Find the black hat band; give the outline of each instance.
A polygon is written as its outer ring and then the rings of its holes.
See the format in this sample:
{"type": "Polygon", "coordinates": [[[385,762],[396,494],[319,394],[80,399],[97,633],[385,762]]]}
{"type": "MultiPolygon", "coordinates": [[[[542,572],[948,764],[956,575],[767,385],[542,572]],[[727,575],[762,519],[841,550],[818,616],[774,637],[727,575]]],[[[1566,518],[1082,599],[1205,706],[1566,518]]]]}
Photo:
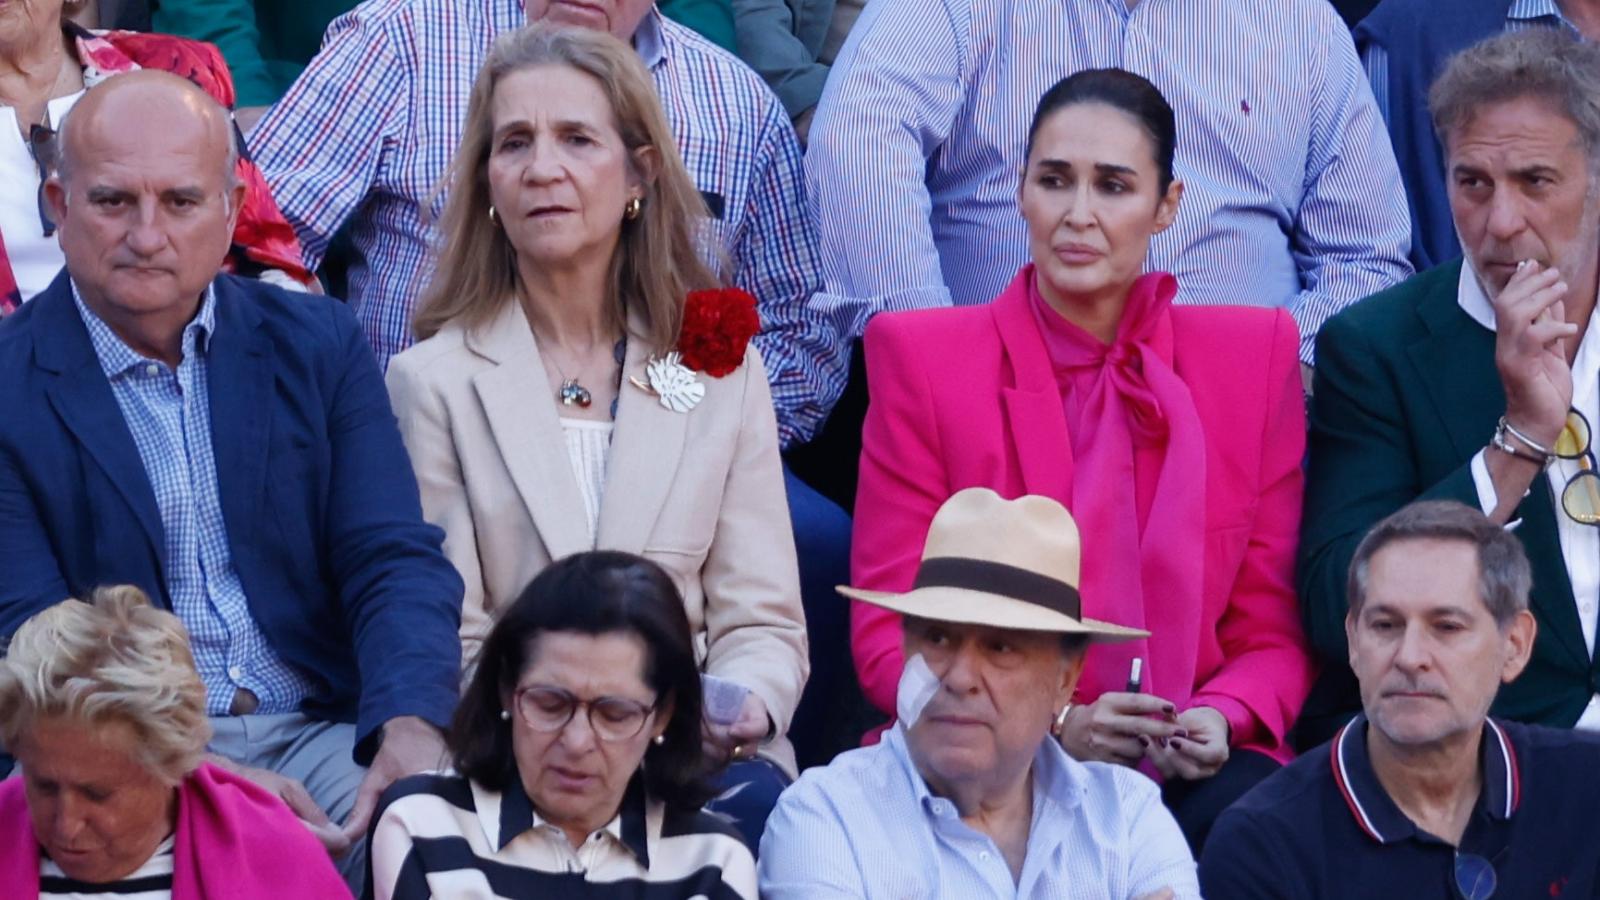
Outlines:
{"type": "Polygon", "coordinates": [[[937,557],[921,561],[913,589],[941,587],[963,589],[999,595],[1036,605],[1081,621],[1081,598],[1078,590],[1066,582],[1025,569],[1002,563],[962,557],[937,557]]]}

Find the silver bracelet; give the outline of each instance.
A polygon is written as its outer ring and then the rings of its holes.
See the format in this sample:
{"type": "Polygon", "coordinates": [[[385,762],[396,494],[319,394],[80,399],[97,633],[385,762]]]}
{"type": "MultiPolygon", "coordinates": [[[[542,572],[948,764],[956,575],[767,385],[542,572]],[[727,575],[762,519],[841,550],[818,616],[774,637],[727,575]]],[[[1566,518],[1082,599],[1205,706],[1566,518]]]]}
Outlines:
{"type": "Polygon", "coordinates": [[[1510,423],[1507,417],[1502,416],[1500,420],[1501,426],[1513,437],[1536,453],[1547,458],[1552,458],[1556,455],[1552,448],[1548,448],[1533,440],[1510,423]]]}
{"type": "Polygon", "coordinates": [[[1539,465],[1543,469],[1547,469],[1557,457],[1553,452],[1527,437],[1507,421],[1503,415],[1499,420],[1491,442],[1493,447],[1516,458],[1539,465]],[[1513,438],[1529,449],[1521,449],[1511,442],[1513,438]]]}

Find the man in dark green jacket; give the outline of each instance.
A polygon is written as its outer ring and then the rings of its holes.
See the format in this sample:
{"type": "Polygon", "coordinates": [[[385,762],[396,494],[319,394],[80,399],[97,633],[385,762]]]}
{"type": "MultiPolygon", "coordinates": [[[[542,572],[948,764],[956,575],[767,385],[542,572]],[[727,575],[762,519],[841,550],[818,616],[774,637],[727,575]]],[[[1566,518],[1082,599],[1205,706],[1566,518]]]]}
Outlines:
{"type": "MultiPolygon", "coordinates": [[[[1346,664],[1346,572],[1358,542],[1373,524],[1414,499],[1454,499],[1477,507],[1521,537],[1533,567],[1532,609],[1539,627],[1533,657],[1524,675],[1501,691],[1494,708],[1498,716],[1550,725],[1600,729],[1600,670],[1593,655],[1600,591],[1600,487],[1586,423],[1600,423],[1600,339],[1591,327],[1600,270],[1600,52],[1561,32],[1541,29],[1493,38],[1454,58],[1432,88],[1430,106],[1445,148],[1452,214],[1467,258],[1427,272],[1350,308],[1323,326],[1317,344],[1317,365],[1310,411],[1311,453],[1299,564],[1299,583],[1309,636],[1328,666],[1301,719],[1301,744],[1315,743],[1360,708],[1346,664]]],[[[1430,627],[1448,631],[1450,619],[1442,614],[1430,627]]],[[[1431,664],[1420,652],[1414,663],[1420,673],[1431,664]]]]}

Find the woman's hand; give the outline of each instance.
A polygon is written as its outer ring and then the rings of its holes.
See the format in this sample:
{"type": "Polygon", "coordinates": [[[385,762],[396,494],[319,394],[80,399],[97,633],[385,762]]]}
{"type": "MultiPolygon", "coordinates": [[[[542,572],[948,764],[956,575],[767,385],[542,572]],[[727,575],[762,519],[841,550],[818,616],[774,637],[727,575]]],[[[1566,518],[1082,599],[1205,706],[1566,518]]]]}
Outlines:
{"type": "Polygon", "coordinates": [[[768,738],[772,725],[765,703],[753,691],[746,695],[738,720],[729,725],[721,725],[702,718],[702,737],[704,749],[707,756],[719,762],[732,762],[754,758],[758,746],[768,738]]]}
{"type": "Polygon", "coordinates": [[[1146,748],[1185,733],[1183,726],[1176,721],[1176,710],[1173,704],[1158,696],[1140,693],[1106,692],[1092,703],[1073,706],[1058,738],[1068,754],[1081,761],[1105,761],[1135,767],[1145,756],[1146,748]]]}
{"type": "Polygon", "coordinates": [[[1176,719],[1187,735],[1170,739],[1165,745],[1153,744],[1146,749],[1146,754],[1165,779],[1198,780],[1214,776],[1228,760],[1230,728],[1224,716],[1215,708],[1200,706],[1183,711],[1176,719]]]}

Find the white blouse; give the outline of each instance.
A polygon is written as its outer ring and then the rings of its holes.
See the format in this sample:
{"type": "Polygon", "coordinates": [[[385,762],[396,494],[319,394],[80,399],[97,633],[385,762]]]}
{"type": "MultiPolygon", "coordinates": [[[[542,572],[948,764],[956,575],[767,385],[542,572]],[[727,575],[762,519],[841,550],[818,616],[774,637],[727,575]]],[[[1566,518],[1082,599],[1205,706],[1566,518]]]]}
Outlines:
{"type": "MultiPolygon", "coordinates": [[[[0,106],[0,234],[23,302],[49,286],[65,263],[56,235],[45,237],[40,218],[40,180],[37,166],[18,123],[15,108],[0,106]]],[[[79,91],[47,102],[47,125],[56,129],[63,117],[83,94],[79,91]]]]}
{"type": "Polygon", "coordinates": [[[610,442],[614,425],[610,422],[562,417],[561,423],[572,469],[583,499],[586,512],[590,547],[596,547],[598,519],[605,481],[610,442]]]}

